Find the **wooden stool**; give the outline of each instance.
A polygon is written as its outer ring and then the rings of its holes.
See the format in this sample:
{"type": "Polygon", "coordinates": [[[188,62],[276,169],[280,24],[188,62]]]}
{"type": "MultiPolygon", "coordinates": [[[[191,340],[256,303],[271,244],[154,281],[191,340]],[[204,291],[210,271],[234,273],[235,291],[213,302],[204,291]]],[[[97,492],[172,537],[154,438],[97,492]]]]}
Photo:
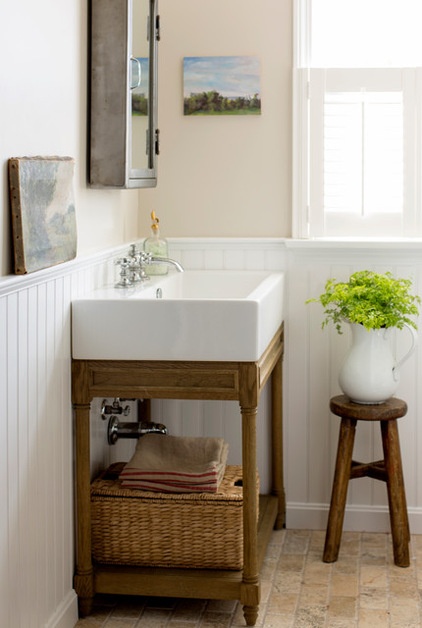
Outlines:
{"type": "Polygon", "coordinates": [[[396,419],[406,415],[407,405],[403,400],[392,398],[381,404],[370,405],[353,403],[344,394],[332,398],[330,402],[330,410],[341,418],[339,438],[336,463],[323,557],[323,562],[335,562],[338,557],[341,538],[349,479],[367,476],[387,483],[390,519],[395,565],[407,568],[410,564],[409,555],[409,546],[410,536],[398,432],[396,419]],[[352,460],[353,447],[357,420],[380,422],[384,456],[384,460],[364,464],[352,460]]]}

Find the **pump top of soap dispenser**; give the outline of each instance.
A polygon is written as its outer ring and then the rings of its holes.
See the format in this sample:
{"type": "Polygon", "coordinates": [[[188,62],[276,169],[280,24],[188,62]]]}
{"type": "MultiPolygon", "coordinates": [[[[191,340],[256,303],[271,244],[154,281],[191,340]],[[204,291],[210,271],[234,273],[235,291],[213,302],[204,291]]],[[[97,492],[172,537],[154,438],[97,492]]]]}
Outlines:
{"type": "MultiPolygon", "coordinates": [[[[144,241],[144,251],[147,253],[151,253],[153,257],[161,257],[168,258],[168,247],[167,242],[164,238],[160,237],[159,220],[154,211],[151,211],[151,217],[152,221],[151,228],[151,236],[144,241]]],[[[152,275],[158,275],[167,274],[168,270],[167,264],[161,264],[158,262],[152,262],[146,269],[147,274],[152,275]]]]}
{"type": "Polygon", "coordinates": [[[154,209],[151,213],[152,224],[151,225],[152,235],[157,236],[155,235],[159,235],[159,219],[156,215],[154,209]]]}

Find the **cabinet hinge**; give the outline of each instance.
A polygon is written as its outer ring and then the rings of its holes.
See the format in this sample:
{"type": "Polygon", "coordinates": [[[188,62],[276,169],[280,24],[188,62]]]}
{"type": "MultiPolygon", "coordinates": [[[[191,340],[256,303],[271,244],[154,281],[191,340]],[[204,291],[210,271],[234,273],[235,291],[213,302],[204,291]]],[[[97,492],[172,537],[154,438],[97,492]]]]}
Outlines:
{"type": "Polygon", "coordinates": [[[155,131],[155,154],[158,155],[160,154],[160,130],[157,128],[155,131]]]}
{"type": "Polygon", "coordinates": [[[155,30],[155,35],[156,41],[160,41],[161,36],[160,23],[160,15],[157,15],[156,17],[155,30]]]}

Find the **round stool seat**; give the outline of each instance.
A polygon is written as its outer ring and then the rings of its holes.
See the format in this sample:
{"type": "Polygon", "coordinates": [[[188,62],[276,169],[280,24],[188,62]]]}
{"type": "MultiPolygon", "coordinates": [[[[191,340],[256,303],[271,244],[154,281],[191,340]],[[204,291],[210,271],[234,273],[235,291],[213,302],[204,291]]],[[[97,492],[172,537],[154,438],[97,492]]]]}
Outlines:
{"type": "Polygon", "coordinates": [[[402,399],[392,398],[380,404],[361,404],[352,402],[343,394],[330,399],[330,410],[341,419],[336,462],[323,557],[324,562],[333,562],[337,560],[340,546],[349,480],[364,477],[384,481],[387,486],[390,520],[393,543],[394,561],[397,566],[406,567],[410,565],[409,546],[410,536],[398,432],[397,419],[404,416],[407,411],[407,405],[402,399]],[[356,425],[360,421],[377,421],[380,423],[384,460],[366,463],[358,462],[352,459],[356,425]]]}
{"type": "Polygon", "coordinates": [[[361,404],[353,402],[345,395],[340,395],[333,397],[330,401],[330,410],[337,416],[367,421],[382,421],[395,419],[403,417],[407,412],[407,405],[405,401],[393,397],[380,404],[361,404]]]}

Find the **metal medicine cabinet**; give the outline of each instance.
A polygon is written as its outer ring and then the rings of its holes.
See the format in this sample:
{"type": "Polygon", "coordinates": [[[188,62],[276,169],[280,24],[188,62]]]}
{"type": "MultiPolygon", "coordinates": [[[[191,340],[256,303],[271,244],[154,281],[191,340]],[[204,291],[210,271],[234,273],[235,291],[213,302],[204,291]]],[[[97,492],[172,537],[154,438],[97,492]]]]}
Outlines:
{"type": "Polygon", "coordinates": [[[155,187],[157,183],[156,162],[159,150],[158,143],[159,132],[157,126],[157,43],[160,36],[157,0],[91,0],[90,130],[89,182],[92,187],[109,188],[132,188],[155,187]]]}

